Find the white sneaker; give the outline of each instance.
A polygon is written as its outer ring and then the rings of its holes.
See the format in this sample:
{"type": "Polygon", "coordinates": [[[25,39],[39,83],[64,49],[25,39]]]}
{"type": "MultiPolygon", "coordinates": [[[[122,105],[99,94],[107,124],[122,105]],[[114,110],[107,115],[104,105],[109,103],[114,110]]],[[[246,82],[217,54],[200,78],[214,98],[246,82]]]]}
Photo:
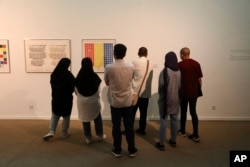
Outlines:
{"type": "Polygon", "coordinates": [[[44,136],[43,135],[43,140],[46,141],[47,141],[51,138],[53,138],[54,134],[55,133],[50,132],[49,133],[44,136]]]}
{"type": "Polygon", "coordinates": [[[91,144],[92,142],[91,138],[85,138],[85,142],[88,144],[91,144]]]}
{"type": "Polygon", "coordinates": [[[103,136],[98,136],[98,140],[101,141],[105,140],[107,138],[106,134],[101,135],[103,136]]]}

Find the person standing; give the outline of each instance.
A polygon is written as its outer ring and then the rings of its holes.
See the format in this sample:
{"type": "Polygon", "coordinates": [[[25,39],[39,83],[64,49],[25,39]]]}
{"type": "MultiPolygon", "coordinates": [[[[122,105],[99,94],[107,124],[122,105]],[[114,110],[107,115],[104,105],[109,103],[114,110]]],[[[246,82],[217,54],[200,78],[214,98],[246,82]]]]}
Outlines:
{"type": "Polygon", "coordinates": [[[171,137],[169,141],[170,146],[175,147],[176,147],[176,138],[177,134],[178,118],[180,99],[180,91],[181,79],[181,75],[178,64],[177,57],[175,53],[171,51],[166,54],[165,59],[165,66],[163,70],[161,72],[159,77],[158,88],[159,99],[158,102],[160,118],[160,141],[155,144],[155,146],[159,149],[163,151],[165,148],[164,149],[164,144],[166,140],[166,129],[167,121],[168,117],[170,117],[170,121],[171,137]]]}
{"type": "Polygon", "coordinates": [[[52,90],[52,114],[49,128],[49,132],[42,138],[46,141],[53,137],[55,134],[58,122],[61,116],[62,117],[63,117],[62,125],[62,129],[63,137],[67,137],[68,135],[68,131],[70,124],[70,118],[72,109],[73,101],[73,95],[75,84],[75,79],[73,75],[68,69],[70,65],[71,62],[69,58],[62,58],[57,65],[52,73],[50,79],[51,77],[50,82],[52,90]]]}
{"type": "Polygon", "coordinates": [[[103,125],[101,113],[100,94],[99,88],[101,83],[101,80],[98,75],[94,72],[93,68],[93,64],[91,59],[87,57],[85,57],[84,59],[83,57],[81,64],[81,68],[76,78],[76,87],[75,89],[77,97],[77,103],[79,120],[81,121],[83,126],[85,139],[86,143],[88,144],[92,143],[91,125],[90,121],[94,120],[96,134],[98,138],[101,142],[103,140],[107,137],[106,136],[103,132],[103,125]]]}
{"type": "Polygon", "coordinates": [[[134,118],[136,115],[136,113],[139,107],[140,114],[139,123],[139,128],[135,132],[141,135],[146,135],[145,128],[146,130],[147,112],[149,100],[151,96],[151,86],[152,82],[153,72],[151,64],[147,58],[148,54],[148,51],[146,47],[140,47],[138,53],[139,58],[133,61],[132,62],[135,67],[135,72],[133,82],[133,91],[134,93],[138,93],[141,86],[141,89],[137,103],[134,107],[133,105],[134,118]],[[144,83],[143,81],[144,78],[144,83]]]}
{"type": "Polygon", "coordinates": [[[132,103],[132,81],[134,74],[134,67],[132,63],[125,62],[123,59],[126,55],[127,49],[125,45],[121,44],[116,44],[114,47],[114,56],[115,62],[106,66],[104,74],[104,79],[106,84],[109,88],[108,89],[107,97],[110,104],[111,112],[112,125],[112,129],[113,143],[114,149],[112,149],[112,153],[116,158],[121,157],[122,147],[121,148],[122,141],[121,124],[122,119],[124,124],[125,130],[126,140],[127,140],[129,156],[133,157],[137,154],[138,150],[135,146],[135,140],[133,122],[134,117],[132,103]]]}
{"type": "Polygon", "coordinates": [[[179,66],[181,71],[181,82],[182,80],[181,87],[181,119],[180,123],[181,127],[178,133],[181,136],[186,136],[186,132],[185,125],[186,125],[187,113],[188,106],[189,104],[189,109],[192,120],[193,129],[193,133],[187,137],[192,140],[199,143],[200,139],[198,131],[198,117],[196,111],[197,98],[202,95],[199,92],[200,89],[201,91],[202,79],[203,76],[200,64],[196,61],[190,58],[190,49],[186,47],[185,47],[180,50],[180,56],[182,60],[183,61],[179,62],[179,66]]]}

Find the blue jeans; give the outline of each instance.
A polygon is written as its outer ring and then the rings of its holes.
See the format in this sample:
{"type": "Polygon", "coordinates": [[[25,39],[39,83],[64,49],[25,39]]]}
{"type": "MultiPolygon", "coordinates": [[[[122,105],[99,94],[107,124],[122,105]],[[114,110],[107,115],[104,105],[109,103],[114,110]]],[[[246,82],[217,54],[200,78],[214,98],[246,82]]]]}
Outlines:
{"type": "Polygon", "coordinates": [[[166,141],[166,137],[167,121],[168,117],[170,117],[170,124],[171,136],[170,140],[175,142],[176,140],[177,135],[178,119],[178,114],[173,114],[171,115],[167,115],[165,119],[162,119],[162,117],[160,117],[160,142],[164,143],[166,141]]]}
{"type": "MultiPolygon", "coordinates": [[[[49,129],[51,133],[52,132],[55,133],[58,123],[59,120],[61,116],[55,115],[53,112],[52,115],[49,129]]],[[[67,134],[68,128],[69,130],[70,122],[70,115],[68,116],[63,117],[62,126],[62,132],[63,134],[67,134]]]]}
{"type": "Polygon", "coordinates": [[[118,152],[122,151],[122,146],[121,148],[122,142],[121,124],[121,120],[123,120],[124,125],[125,129],[126,138],[128,146],[128,151],[131,152],[132,152],[136,150],[135,145],[135,140],[133,123],[134,121],[133,107],[131,105],[130,107],[116,108],[111,106],[111,112],[112,124],[113,124],[112,128],[113,144],[115,151],[119,151],[118,152]]]}

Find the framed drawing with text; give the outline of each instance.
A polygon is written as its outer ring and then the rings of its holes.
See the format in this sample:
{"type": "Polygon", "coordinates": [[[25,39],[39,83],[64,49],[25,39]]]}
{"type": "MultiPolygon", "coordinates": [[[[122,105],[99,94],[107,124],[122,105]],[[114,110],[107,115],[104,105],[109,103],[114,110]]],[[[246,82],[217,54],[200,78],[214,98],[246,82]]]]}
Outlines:
{"type": "Polygon", "coordinates": [[[115,39],[83,39],[82,42],[82,53],[83,57],[90,57],[93,63],[93,67],[95,72],[104,72],[104,67],[105,69],[106,65],[113,63],[113,50],[115,43],[115,39]]]}
{"type": "Polygon", "coordinates": [[[9,51],[9,47],[8,40],[4,39],[0,39],[0,72],[3,73],[9,73],[10,71],[10,64],[9,51]]]}
{"type": "Polygon", "coordinates": [[[25,40],[25,44],[26,72],[52,72],[58,63],[60,59],[66,57],[70,58],[71,56],[70,40],[66,39],[27,39],[29,40],[25,40]]]}

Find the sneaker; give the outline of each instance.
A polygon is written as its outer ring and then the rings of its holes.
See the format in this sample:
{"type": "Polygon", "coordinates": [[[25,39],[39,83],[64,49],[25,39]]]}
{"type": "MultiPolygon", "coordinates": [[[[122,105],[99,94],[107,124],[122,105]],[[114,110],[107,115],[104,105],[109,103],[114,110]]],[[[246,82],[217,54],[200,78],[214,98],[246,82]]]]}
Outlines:
{"type": "Polygon", "coordinates": [[[68,133],[63,133],[62,136],[64,138],[66,138],[70,136],[68,133]]]}
{"type": "Polygon", "coordinates": [[[187,136],[186,133],[180,130],[176,133],[180,136],[185,137],[187,136]]]}
{"type": "Polygon", "coordinates": [[[140,129],[136,129],[136,131],[135,132],[140,135],[145,136],[146,134],[146,132],[145,131],[140,129]]]}
{"type": "Polygon", "coordinates": [[[91,144],[92,142],[91,138],[85,138],[86,145],[87,144],[91,144]]]}
{"type": "Polygon", "coordinates": [[[49,132],[49,133],[44,136],[43,135],[43,140],[46,141],[47,141],[51,138],[53,138],[54,134],[51,132],[49,132]]]}
{"type": "Polygon", "coordinates": [[[197,135],[191,134],[193,135],[191,135],[187,137],[195,142],[199,142],[200,140],[199,136],[197,135]]]}
{"type": "Polygon", "coordinates": [[[171,140],[169,140],[169,145],[173,147],[176,147],[176,142],[171,140]]]}
{"type": "Polygon", "coordinates": [[[101,141],[105,140],[107,138],[106,134],[102,134],[104,135],[98,136],[98,140],[101,141]]]}
{"type": "Polygon", "coordinates": [[[135,147],[135,150],[133,151],[129,151],[129,157],[135,157],[137,155],[138,151],[135,147]]]}
{"type": "Polygon", "coordinates": [[[121,151],[115,151],[115,150],[114,148],[111,152],[116,158],[120,158],[121,156],[121,151]]]}
{"type": "Polygon", "coordinates": [[[159,143],[161,142],[156,142],[158,143],[155,143],[155,147],[162,151],[166,150],[165,149],[164,144],[159,143]]]}

